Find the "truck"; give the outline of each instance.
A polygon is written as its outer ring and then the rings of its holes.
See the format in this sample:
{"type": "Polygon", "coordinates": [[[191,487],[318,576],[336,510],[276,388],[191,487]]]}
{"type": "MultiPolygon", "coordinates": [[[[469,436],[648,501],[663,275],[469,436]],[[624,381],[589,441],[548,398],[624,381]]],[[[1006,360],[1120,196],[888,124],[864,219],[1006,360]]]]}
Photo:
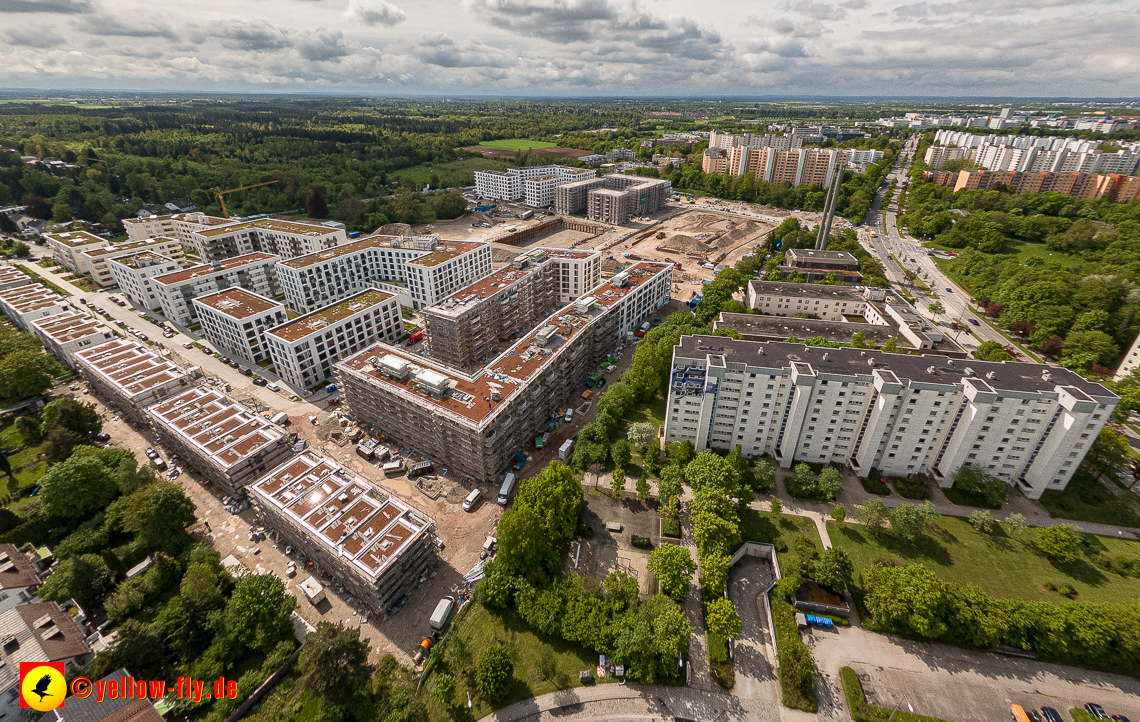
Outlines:
{"type": "Polygon", "coordinates": [[[519,216],[521,220],[528,220],[534,217],[534,210],[527,210],[523,212],[519,216]]]}
{"type": "Polygon", "coordinates": [[[356,446],[356,453],[360,456],[367,459],[373,459],[375,456],[375,452],[378,442],[371,439],[366,439],[356,446]]]}
{"type": "Polygon", "coordinates": [[[574,442],[574,439],[566,439],[559,449],[559,460],[565,461],[569,459],[574,442]]]}
{"type": "Polygon", "coordinates": [[[407,345],[411,346],[419,342],[423,337],[423,330],[417,331],[410,336],[407,341],[407,345]]]}
{"type": "Polygon", "coordinates": [[[501,506],[505,506],[508,502],[516,482],[516,474],[508,472],[505,477],[500,489],[497,499],[497,503],[501,506]]]}
{"type": "Polygon", "coordinates": [[[433,465],[431,461],[423,461],[413,464],[408,473],[409,478],[413,478],[431,471],[433,465]]]}
{"type": "Polygon", "coordinates": [[[453,611],[455,606],[455,599],[451,596],[445,596],[438,603],[429,620],[429,625],[433,630],[442,631],[450,620],[453,611]]]}
{"type": "Polygon", "coordinates": [[[279,412],[270,419],[271,423],[282,426],[285,426],[289,424],[289,418],[287,413],[283,412],[279,412]]]}

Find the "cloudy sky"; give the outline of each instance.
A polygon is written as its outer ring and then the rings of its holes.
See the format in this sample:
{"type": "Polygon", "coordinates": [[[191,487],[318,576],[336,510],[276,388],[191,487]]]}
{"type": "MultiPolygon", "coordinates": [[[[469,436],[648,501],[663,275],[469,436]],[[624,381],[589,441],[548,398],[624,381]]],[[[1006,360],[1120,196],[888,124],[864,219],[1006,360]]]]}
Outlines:
{"type": "Polygon", "coordinates": [[[1140,32],[1140,0],[645,0],[192,0],[0,0],[0,87],[17,88],[354,92],[412,94],[671,96],[762,95],[1139,96],[1140,88],[1136,62],[1140,32]]]}

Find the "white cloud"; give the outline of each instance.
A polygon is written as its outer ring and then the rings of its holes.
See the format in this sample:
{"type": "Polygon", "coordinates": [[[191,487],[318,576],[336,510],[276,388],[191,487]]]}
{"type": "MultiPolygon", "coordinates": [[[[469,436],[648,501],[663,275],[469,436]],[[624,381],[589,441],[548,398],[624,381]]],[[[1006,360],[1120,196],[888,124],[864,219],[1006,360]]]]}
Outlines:
{"type": "Polygon", "coordinates": [[[406,21],[406,13],[398,7],[384,0],[349,0],[348,8],[345,13],[345,18],[351,21],[361,22],[369,26],[382,25],[391,27],[406,21]]]}

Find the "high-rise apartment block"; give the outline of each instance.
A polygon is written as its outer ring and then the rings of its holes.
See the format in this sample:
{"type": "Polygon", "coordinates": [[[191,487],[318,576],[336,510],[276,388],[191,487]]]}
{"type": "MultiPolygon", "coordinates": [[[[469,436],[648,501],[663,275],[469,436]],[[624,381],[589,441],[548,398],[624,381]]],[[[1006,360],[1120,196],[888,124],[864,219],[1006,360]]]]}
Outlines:
{"type": "Polygon", "coordinates": [[[481,483],[491,482],[530,441],[547,428],[553,416],[579,395],[582,382],[616,346],[624,341],[654,312],[671,299],[672,264],[639,262],[550,316],[483,369],[470,373],[388,344],[377,344],[335,365],[336,376],[352,413],[363,426],[378,428],[397,443],[414,447],[418,452],[466,478],[481,483]]]}
{"type": "Polygon", "coordinates": [[[290,308],[303,312],[313,311],[338,300],[370,288],[389,290],[386,286],[392,284],[410,297],[417,309],[437,302],[489,273],[491,269],[491,252],[489,244],[446,240],[435,237],[402,238],[393,236],[370,236],[329,250],[283,261],[276,266],[290,308]]]}
{"type": "Polygon", "coordinates": [[[285,322],[288,316],[284,305],[269,298],[252,293],[242,288],[231,288],[211,294],[194,298],[193,303],[204,334],[219,350],[228,351],[232,356],[252,364],[256,364],[269,358],[269,350],[265,336],[267,330],[285,322]]]}
{"type": "Polygon", "coordinates": [[[439,303],[424,309],[426,332],[431,356],[449,365],[469,371],[480,367],[512,340],[529,331],[558,308],[600,284],[601,252],[538,248],[516,257],[511,264],[481,279],[439,303]]]}
{"type": "Polygon", "coordinates": [[[199,256],[203,262],[227,259],[256,252],[270,253],[285,258],[292,258],[332,248],[347,241],[345,229],[321,224],[264,219],[193,231],[191,235],[199,256]]]}
{"type": "Polygon", "coordinates": [[[516,201],[525,199],[526,205],[534,207],[546,207],[554,203],[554,188],[561,184],[596,177],[596,170],[556,165],[547,166],[527,166],[509,169],[505,171],[474,171],[476,193],[485,198],[509,201],[516,201]]]}
{"type": "Polygon", "coordinates": [[[673,353],[665,427],[666,442],[692,441],[697,450],[740,448],[746,456],[772,455],[784,469],[800,462],[846,465],[865,478],[875,468],[884,476],[930,475],[943,487],[950,487],[959,468],[972,464],[1021,489],[1030,498],[1039,498],[1046,489],[1063,490],[1119,400],[1114,394],[1070,371],[1040,364],[982,362],[934,355],[915,356],[849,348],[829,349],[789,343],[739,341],[723,337],[683,336],[673,353]]]}
{"type": "Polygon", "coordinates": [[[626,223],[631,215],[646,215],[662,208],[672,192],[671,181],[616,174],[609,174],[600,178],[584,180],[561,185],[556,188],[555,208],[558,213],[567,215],[584,212],[589,220],[618,225],[626,223]]]}
{"type": "Polygon", "coordinates": [[[805,184],[829,187],[836,172],[843,172],[846,168],[850,154],[847,150],[812,148],[800,148],[785,150],[769,147],[752,147],[740,145],[727,148],[711,148],[705,151],[702,162],[702,170],[706,173],[727,173],[733,176],[753,174],[756,179],[776,184],[786,182],[795,186],[805,184]]]}
{"type": "Polygon", "coordinates": [[[220,261],[216,261],[152,278],[151,282],[159,300],[163,315],[171,322],[184,326],[190,326],[196,318],[196,310],[191,302],[195,297],[234,287],[239,287],[265,297],[274,298],[281,294],[275,267],[280,257],[267,253],[257,252],[220,261]]]}
{"type": "Polygon", "coordinates": [[[315,311],[272,328],[266,334],[266,342],[275,368],[282,381],[300,393],[320,384],[332,377],[333,364],[342,358],[378,341],[395,344],[403,332],[402,312],[396,296],[376,289],[368,289],[315,311]]]}
{"type": "Polygon", "coordinates": [[[147,250],[113,258],[106,265],[114,282],[135,307],[154,311],[162,307],[152,282],[153,278],[177,272],[181,269],[181,264],[172,258],[147,250]]]}

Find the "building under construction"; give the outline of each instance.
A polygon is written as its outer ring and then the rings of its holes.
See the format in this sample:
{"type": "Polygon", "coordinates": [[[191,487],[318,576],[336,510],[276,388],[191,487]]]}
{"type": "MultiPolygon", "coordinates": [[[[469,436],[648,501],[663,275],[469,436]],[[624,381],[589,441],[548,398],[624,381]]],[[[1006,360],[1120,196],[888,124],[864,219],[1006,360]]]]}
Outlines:
{"type": "Polygon", "coordinates": [[[380,343],[336,364],[336,375],[351,412],[363,427],[375,429],[400,444],[476,483],[493,482],[518,453],[529,447],[535,437],[548,430],[581,390],[581,384],[616,346],[629,338],[655,311],[671,300],[672,264],[640,262],[540,322],[533,331],[474,374],[406,351],[403,347],[380,343]]]}
{"type": "Polygon", "coordinates": [[[515,257],[510,264],[449,297],[443,303],[424,309],[424,315],[430,355],[444,363],[468,371],[474,371],[565,303],[600,284],[601,252],[538,248],[515,257]]]}
{"type": "Polygon", "coordinates": [[[573,182],[558,186],[555,190],[555,207],[558,214],[569,214],[585,212],[589,220],[618,225],[626,223],[631,215],[645,215],[663,207],[672,190],[671,181],[618,174],[610,174],[603,177],[573,182]]]}

